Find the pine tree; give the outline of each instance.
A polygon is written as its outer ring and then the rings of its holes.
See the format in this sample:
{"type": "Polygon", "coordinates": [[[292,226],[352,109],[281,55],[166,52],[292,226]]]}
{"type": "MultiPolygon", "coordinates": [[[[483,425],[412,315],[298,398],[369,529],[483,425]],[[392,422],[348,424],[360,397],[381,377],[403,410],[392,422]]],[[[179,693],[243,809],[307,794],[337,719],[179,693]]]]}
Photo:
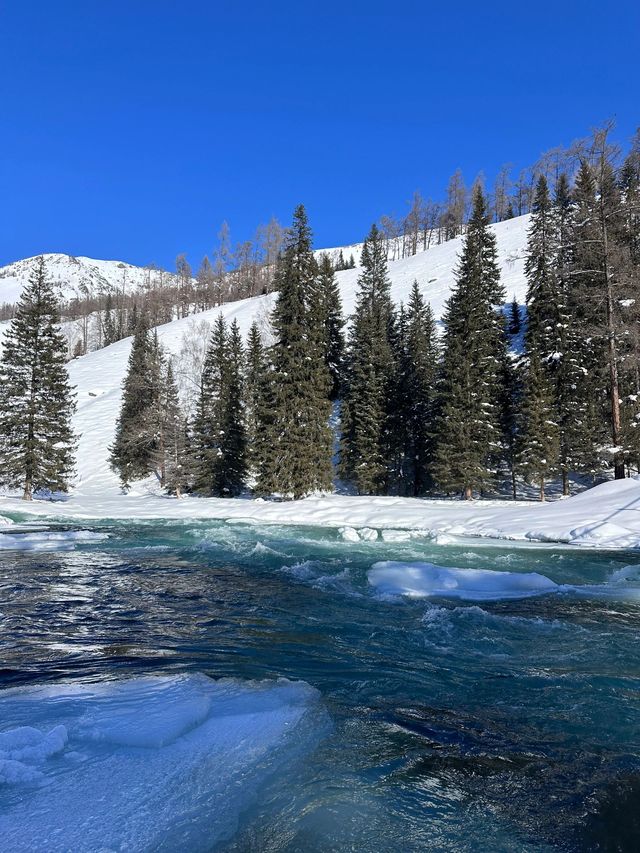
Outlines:
{"type": "Polygon", "coordinates": [[[575,207],[572,231],[572,254],[569,275],[569,303],[576,335],[584,378],[582,382],[583,396],[591,408],[586,414],[594,434],[585,439],[584,453],[588,450],[588,444],[605,446],[608,430],[613,451],[616,477],[624,477],[624,461],[621,450],[622,440],[620,418],[618,368],[618,338],[609,268],[610,257],[604,239],[612,223],[606,223],[606,210],[619,205],[619,198],[611,199],[611,187],[604,181],[599,188],[593,168],[584,160],[577,174],[574,192],[575,207]]]}
{"type": "Polygon", "coordinates": [[[21,296],[15,315],[5,335],[3,355],[0,364],[0,481],[5,486],[22,488],[24,500],[31,500],[34,491],[67,491],[74,466],[75,438],[70,423],[76,404],[65,365],[66,341],[59,329],[60,318],[53,285],[47,280],[44,259],[40,257],[21,296]]]}
{"type": "Polygon", "coordinates": [[[518,456],[518,465],[527,479],[539,484],[541,501],[545,501],[545,483],[558,469],[558,461],[560,446],[558,425],[555,419],[556,403],[552,386],[547,373],[539,358],[537,347],[533,344],[526,376],[525,391],[522,408],[522,430],[520,436],[518,456]]]}
{"type": "Polygon", "coordinates": [[[317,316],[314,320],[320,332],[324,360],[331,379],[331,387],[329,396],[332,401],[338,398],[341,384],[344,355],[344,346],[342,306],[339,288],[329,256],[324,252],[320,259],[316,303],[310,306],[312,311],[317,311],[317,316]]]}
{"type": "Polygon", "coordinates": [[[127,487],[134,480],[145,477],[154,470],[157,448],[157,396],[158,392],[157,353],[153,338],[150,334],[146,314],[139,317],[131,348],[126,376],[123,383],[123,395],[120,413],[117,421],[115,439],[110,448],[110,465],[119,474],[123,487],[127,487]]]}
{"type": "Polygon", "coordinates": [[[105,347],[117,341],[118,337],[116,325],[114,318],[113,300],[110,292],[106,297],[103,328],[103,342],[105,347]]]}
{"type": "Polygon", "coordinates": [[[317,490],[330,490],[332,483],[332,435],[329,427],[330,405],[330,378],[324,358],[323,342],[326,332],[318,324],[318,313],[313,307],[318,287],[318,266],[312,251],[311,233],[303,205],[296,209],[284,251],[278,263],[274,285],[278,293],[272,321],[276,338],[270,352],[272,371],[268,392],[270,410],[267,421],[263,424],[264,440],[271,450],[261,458],[256,488],[260,494],[278,493],[284,496],[298,498],[317,490]]]}
{"type": "Polygon", "coordinates": [[[447,304],[444,321],[446,327],[440,387],[440,412],[438,421],[434,473],[437,482],[446,492],[461,490],[465,498],[470,498],[474,490],[483,488],[494,478],[502,452],[501,410],[504,391],[502,370],[505,346],[502,317],[495,308],[504,302],[504,292],[500,282],[495,236],[490,229],[486,203],[481,187],[477,186],[474,193],[472,217],[469,222],[456,275],[456,286],[447,304]]]}
{"type": "Polygon", "coordinates": [[[527,346],[530,351],[534,340],[540,361],[545,368],[552,374],[565,345],[563,333],[564,327],[561,318],[564,307],[557,274],[557,244],[556,219],[545,176],[540,175],[536,187],[528,235],[525,273],[528,282],[527,297],[527,327],[526,338],[527,346]]]}
{"type": "Polygon", "coordinates": [[[412,466],[412,495],[419,496],[432,487],[433,481],[431,470],[433,453],[433,437],[436,400],[435,386],[438,361],[438,347],[435,321],[430,305],[426,303],[420,291],[417,281],[414,281],[407,309],[406,360],[406,367],[409,407],[408,415],[409,443],[412,466]]]}
{"type": "Polygon", "coordinates": [[[510,306],[509,326],[508,329],[510,335],[514,337],[519,336],[521,329],[520,307],[515,296],[510,306]]]}
{"type": "Polygon", "coordinates": [[[393,324],[393,308],[390,296],[390,284],[387,273],[387,253],[384,237],[374,223],[363,245],[356,309],[349,337],[347,384],[343,403],[341,451],[341,475],[346,479],[352,480],[360,494],[379,494],[384,492],[387,485],[389,464],[386,442],[394,365],[391,335],[393,324]]]}
{"type": "Polygon", "coordinates": [[[171,361],[169,360],[163,380],[162,409],[163,425],[163,447],[164,457],[162,465],[163,475],[163,483],[168,493],[173,494],[180,498],[187,488],[189,479],[187,459],[188,437],[188,429],[186,419],[181,410],[178,392],[171,361]]]}
{"type": "Polygon", "coordinates": [[[194,491],[204,495],[212,495],[216,489],[220,439],[222,427],[223,373],[226,367],[227,351],[227,329],[224,317],[220,313],[214,325],[204,361],[199,394],[193,426],[192,468],[194,491]]]}
{"type": "Polygon", "coordinates": [[[261,459],[269,453],[269,449],[264,441],[262,426],[266,418],[266,413],[263,409],[263,402],[269,385],[267,357],[258,325],[255,321],[251,326],[248,334],[245,361],[244,388],[245,418],[247,437],[247,465],[249,473],[255,478],[261,464],[261,459]]]}
{"type": "Polygon", "coordinates": [[[217,460],[215,470],[214,493],[221,497],[236,497],[244,487],[247,475],[247,441],[243,402],[243,389],[244,351],[238,322],[234,319],[228,334],[226,352],[221,377],[222,381],[219,405],[220,434],[217,460]]]}

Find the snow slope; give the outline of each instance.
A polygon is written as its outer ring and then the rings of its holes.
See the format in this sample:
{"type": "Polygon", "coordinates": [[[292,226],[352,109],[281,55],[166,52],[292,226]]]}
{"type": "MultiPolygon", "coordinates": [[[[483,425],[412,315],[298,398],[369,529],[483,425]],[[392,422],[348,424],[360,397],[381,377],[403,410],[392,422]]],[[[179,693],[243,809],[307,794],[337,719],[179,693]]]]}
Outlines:
{"type": "MultiPolygon", "coordinates": [[[[99,260],[56,253],[44,255],[48,278],[59,286],[61,296],[65,301],[84,296],[120,292],[132,293],[148,286],[150,281],[157,281],[161,275],[165,282],[173,281],[173,276],[169,273],[147,269],[116,260],[99,260]]],[[[34,257],[17,261],[0,268],[0,303],[16,303],[31,274],[38,258],[34,257]]]]}
{"type": "MultiPolygon", "coordinates": [[[[606,484],[563,502],[544,505],[498,501],[461,502],[449,501],[335,496],[288,503],[190,498],[180,501],[157,494],[149,480],[137,485],[126,498],[121,495],[117,477],[108,466],[108,453],[120,405],[122,384],[132,339],[126,339],[69,363],[70,379],[77,389],[78,405],[74,425],[79,437],[76,486],[72,495],[65,503],[34,502],[32,507],[10,497],[0,500],[0,512],[29,512],[36,515],[80,518],[219,518],[263,522],[323,525],[336,528],[373,529],[369,536],[376,538],[379,530],[424,530],[439,536],[473,535],[528,540],[548,540],[595,546],[640,547],[640,481],[635,479],[606,484]]],[[[388,265],[394,301],[407,300],[412,282],[416,279],[439,319],[451,290],[461,239],[457,239],[388,265]]],[[[507,295],[524,301],[526,283],[523,269],[528,217],[521,217],[492,226],[497,236],[500,265],[507,295]]],[[[255,318],[264,322],[275,297],[270,295],[227,304],[220,309],[228,321],[237,320],[244,335],[255,318]]],[[[179,352],[184,335],[200,320],[214,321],[219,308],[159,327],[158,333],[163,346],[173,354],[179,352]]],[[[337,273],[346,315],[354,310],[358,269],[337,273]]],[[[344,536],[362,537],[352,531],[344,536]]]]}
{"type": "MultiPolygon", "coordinates": [[[[118,494],[118,479],[108,467],[108,447],[112,440],[121,397],[121,385],[125,371],[132,339],[128,338],[69,363],[70,381],[77,387],[78,403],[74,426],[79,435],[77,491],[81,494],[118,494]]],[[[393,299],[398,302],[407,300],[414,280],[418,281],[437,318],[440,318],[454,282],[454,271],[461,246],[461,237],[411,257],[388,263],[393,299]]],[[[175,354],[180,350],[184,334],[192,328],[194,321],[206,320],[212,324],[220,310],[229,322],[236,319],[245,335],[254,319],[264,321],[273,305],[274,295],[267,295],[230,303],[192,317],[174,321],[158,328],[159,339],[168,352],[175,354]]],[[[509,299],[514,294],[523,302],[526,286],[523,267],[528,217],[524,216],[492,226],[497,236],[501,273],[509,299]]],[[[354,311],[359,270],[355,269],[337,273],[345,314],[350,315],[354,311]]]]}

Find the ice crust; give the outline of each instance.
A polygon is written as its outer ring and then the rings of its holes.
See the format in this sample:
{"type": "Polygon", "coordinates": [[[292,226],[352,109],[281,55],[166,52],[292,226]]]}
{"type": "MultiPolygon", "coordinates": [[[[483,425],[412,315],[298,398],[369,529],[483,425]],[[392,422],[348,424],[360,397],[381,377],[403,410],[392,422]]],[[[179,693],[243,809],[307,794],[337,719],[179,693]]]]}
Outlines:
{"type": "Polygon", "coordinates": [[[78,544],[88,544],[107,539],[109,534],[83,530],[73,531],[47,531],[15,533],[0,533],[0,550],[19,550],[52,551],[72,550],[78,544]]]}
{"type": "Polygon", "coordinates": [[[381,595],[402,595],[414,598],[444,597],[473,601],[483,601],[524,598],[556,591],[560,588],[554,581],[538,573],[519,573],[481,569],[467,569],[443,567],[428,563],[407,563],[387,561],[374,564],[368,575],[369,582],[381,595]]]}
{"type": "Polygon", "coordinates": [[[317,691],[305,683],[217,681],[198,675],[140,678],[124,682],[13,689],[0,693],[0,761],[0,849],[14,852],[88,851],[205,850],[234,835],[241,813],[249,807],[264,779],[311,750],[328,727],[317,691]]]}

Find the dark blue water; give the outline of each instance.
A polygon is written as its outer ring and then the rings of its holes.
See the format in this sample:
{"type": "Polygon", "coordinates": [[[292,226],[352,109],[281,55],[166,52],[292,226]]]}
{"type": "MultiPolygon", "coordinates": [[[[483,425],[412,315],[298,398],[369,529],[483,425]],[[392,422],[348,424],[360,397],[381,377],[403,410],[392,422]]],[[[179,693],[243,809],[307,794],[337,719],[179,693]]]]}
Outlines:
{"type": "Polygon", "coordinates": [[[274,779],[248,813],[229,851],[446,851],[640,850],[640,601],[637,581],[615,582],[624,567],[640,563],[640,555],[572,549],[495,547],[476,542],[438,546],[428,541],[344,543],[336,533],[303,528],[177,522],[103,526],[112,536],[106,541],[56,553],[0,552],[0,687],[73,680],[102,680],[143,674],[200,671],[212,677],[303,679],[319,689],[333,722],[332,734],[286,779],[274,779]],[[562,584],[591,585],[584,594],[569,591],[523,600],[477,604],[451,601],[379,600],[367,583],[367,570],[378,560],[427,560],[445,566],[540,572],[562,584]]]}

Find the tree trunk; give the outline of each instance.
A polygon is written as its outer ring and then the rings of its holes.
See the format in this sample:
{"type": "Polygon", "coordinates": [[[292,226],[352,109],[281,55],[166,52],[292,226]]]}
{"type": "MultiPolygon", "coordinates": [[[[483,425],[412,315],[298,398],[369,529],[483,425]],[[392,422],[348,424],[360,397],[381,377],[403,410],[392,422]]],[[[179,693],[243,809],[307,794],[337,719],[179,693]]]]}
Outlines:
{"type": "Polygon", "coordinates": [[[470,486],[466,486],[465,485],[463,494],[465,500],[469,500],[472,499],[472,487],[470,486]]]}
{"type": "Polygon", "coordinates": [[[22,499],[26,501],[32,501],[32,485],[30,479],[27,479],[25,482],[23,497],[22,499]]]}
{"type": "Polygon", "coordinates": [[[562,471],[562,490],[563,496],[568,496],[569,492],[568,471],[563,468],[562,471]]]}
{"type": "Polygon", "coordinates": [[[543,502],[545,501],[545,483],[544,478],[541,478],[540,485],[540,501],[543,502]]]}

